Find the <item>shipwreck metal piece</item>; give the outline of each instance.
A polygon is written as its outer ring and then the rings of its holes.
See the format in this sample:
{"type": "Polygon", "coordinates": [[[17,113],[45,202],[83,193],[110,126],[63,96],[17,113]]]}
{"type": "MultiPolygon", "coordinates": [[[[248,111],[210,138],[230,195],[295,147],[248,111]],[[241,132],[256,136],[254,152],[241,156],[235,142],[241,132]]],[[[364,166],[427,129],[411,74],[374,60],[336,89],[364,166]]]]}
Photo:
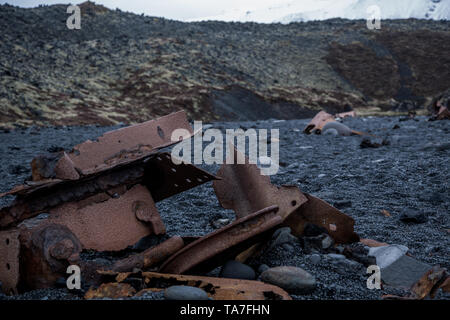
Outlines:
{"type": "Polygon", "coordinates": [[[19,267],[20,244],[19,237],[19,229],[11,229],[13,230],[0,231],[0,281],[2,284],[2,289],[5,294],[17,294],[17,284],[18,286],[20,272],[19,267]]]}
{"type": "Polygon", "coordinates": [[[50,214],[46,223],[54,223],[67,226],[78,238],[82,244],[84,249],[94,249],[100,251],[113,251],[125,249],[126,247],[135,243],[143,237],[152,234],[158,235],[165,233],[165,228],[154,203],[150,193],[143,185],[136,185],[118,198],[112,198],[108,196],[106,201],[101,201],[97,203],[95,199],[88,205],[80,208],[80,203],[74,202],[64,204],[50,210],[50,214]]]}
{"type": "Polygon", "coordinates": [[[170,256],[178,251],[183,248],[184,244],[183,237],[175,236],[171,238],[154,247],[150,248],[146,250],[141,253],[132,255],[124,259],[118,261],[113,265],[112,270],[119,272],[124,272],[131,271],[135,268],[141,269],[145,269],[153,266],[163,261],[170,256]]]}
{"type": "Polygon", "coordinates": [[[94,175],[85,177],[75,181],[65,181],[56,179],[37,182],[30,182],[25,185],[16,187],[12,190],[0,195],[0,197],[8,195],[16,195],[17,197],[11,206],[0,209],[0,229],[16,225],[25,219],[33,217],[43,212],[47,212],[56,207],[69,202],[77,202],[101,193],[107,193],[113,196],[116,190],[130,188],[139,183],[145,184],[156,197],[155,203],[171,196],[215,179],[215,176],[190,164],[174,165],[170,153],[158,153],[125,165],[121,165],[94,175]]]}
{"type": "MultiPolygon", "coordinates": [[[[328,113],[324,111],[321,111],[315,115],[315,116],[308,124],[304,129],[304,133],[309,134],[313,133],[317,134],[321,134],[323,128],[327,123],[336,121],[337,118],[356,117],[356,112],[354,111],[340,113],[333,115],[328,113]]],[[[364,133],[352,130],[351,129],[351,134],[360,135],[364,135],[364,133]]]]}
{"type": "Polygon", "coordinates": [[[175,164],[170,153],[159,153],[147,161],[146,165],[144,183],[150,191],[155,202],[157,202],[207,182],[218,179],[217,177],[191,164],[182,163],[178,165],[175,164]]]}
{"type": "Polygon", "coordinates": [[[185,111],[179,111],[162,117],[139,124],[112,131],[106,133],[95,141],[87,141],[74,147],[72,151],[68,155],[77,171],[84,175],[90,174],[108,168],[121,164],[136,160],[146,156],[158,149],[172,145],[180,141],[171,141],[173,131],[177,129],[183,129],[190,133],[181,139],[191,138],[193,131],[187,119],[185,111]]]}
{"type": "Polygon", "coordinates": [[[84,297],[86,299],[99,299],[104,298],[117,299],[131,297],[135,295],[136,291],[130,284],[124,283],[103,283],[100,287],[96,289],[92,288],[87,291],[84,297]]]}
{"type": "Polygon", "coordinates": [[[423,299],[428,296],[434,297],[441,284],[443,283],[447,276],[446,269],[440,268],[439,266],[435,266],[428,271],[412,286],[411,291],[414,296],[418,299],[423,299]]]}
{"type": "Polygon", "coordinates": [[[304,194],[309,200],[301,206],[284,221],[284,224],[290,227],[294,235],[298,236],[302,235],[306,223],[311,223],[325,228],[333,239],[338,243],[350,243],[359,241],[359,236],[354,231],[354,219],[346,215],[322,200],[308,194],[304,194]]]}
{"type": "MultiPolygon", "coordinates": [[[[260,169],[254,164],[248,164],[248,158],[245,157],[245,164],[223,164],[216,175],[221,179],[213,182],[213,187],[221,206],[227,209],[233,209],[236,213],[237,218],[242,218],[249,214],[270,206],[275,205],[279,207],[278,215],[284,219],[308,200],[296,186],[286,186],[278,187],[271,184],[269,176],[262,175],[260,169]]],[[[234,160],[244,156],[235,149],[234,160]]]]}
{"type": "Polygon", "coordinates": [[[246,216],[198,240],[191,243],[166,260],[159,270],[160,272],[167,273],[181,274],[189,272],[193,273],[200,272],[207,272],[222,264],[226,261],[233,258],[239,253],[265,238],[271,230],[282,223],[282,218],[277,214],[278,206],[272,206],[246,216]]]}
{"type": "Polygon", "coordinates": [[[309,134],[313,132],[317,134],[320,134],[321,130],[326,123],[330,122],[335,120],[335,116],[332,115],[324,111],[320,111],[320,112],[316,114],[314,118],[310,121],[304,130],[304,133],[309,134]]]}
{"type": "MultiPolygon", "coordinates": [[[[290,226],[295,236],[302,235],[304,226],[306,222],[322,226],[328,230],[331,237],[338,243],[357,242],[359,237],[353,231],[354,223],[353,219],[321,200],[312,196],[303,194],[297,186],[285,186],[279,187],[272,185],[268,176],[262,176],[256,165],[252,164],[223,164],[217,174],[221,180],[213,181],[213,186],[218,199],[223,208],[234,210],[238,218],[271,205],[279,206],[278,215],[284,220],[284,225],[290,226]]],[[[235,160],[239,151],[235,150],[235,160]]]]}
{"type": "Polygon", "coordinates": [[[81,244],[77,238],[67,227],[56,224],[49,224],[21,231],[20,236],[20,241],[22,246],[20,252],[21,265],[20,280],[21,285],[25,286],[29,289],[46,288],[53,287],[58,279],[66,276],[67,267],[77,261],[82,248],[81,244]]]}
{"type": "MultiPolygon", "coordinates": [[[[169,274],[150,272],[146,272],[137,274],[129,273],[116,273],[108,271],[99,271],[99,273],[119,283],[128,283],[130,278],[139,279],[144,279],[138,284],[142,284],[142,288],[134,288],[139,291],[135,296],[139,296],[149,291],[155,292],[163,290],[169,286],[178,285],[185,285],[200,288],[207,292],[207,294],[215,300],[292,300],[288,293],[279,287],[258,281],[198,276],[169,274]]],[[[85,298],[90,298],[90,296],[85,296],[85,298]]]]}

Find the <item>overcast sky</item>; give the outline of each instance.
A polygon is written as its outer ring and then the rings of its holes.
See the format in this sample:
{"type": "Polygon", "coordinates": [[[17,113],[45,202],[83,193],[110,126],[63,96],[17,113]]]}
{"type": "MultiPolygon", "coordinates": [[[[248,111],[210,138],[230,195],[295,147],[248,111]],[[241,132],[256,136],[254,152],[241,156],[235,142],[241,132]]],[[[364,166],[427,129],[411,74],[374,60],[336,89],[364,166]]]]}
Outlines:
{"type": "MultiPolygon", "coordinates": [[[[94,3],[102,4],[111,9],[119,8],[124,11],[130,11],[138,14],[143,13],[147,15],[164,17],[172,19],[185,20],[219,15],[223,10],[233,8],[244,8],[251,11],[258,4],[259,8],[263,4],[271,5],[281,2],[286,2],[286,0],[195,0],[98,0],[94,3]]],[[[77,4],[86,1],[68,0],[0,0],[1,4],[7,3],[18,6],[25,7],[34,7],[40,4],[55,4],[68,3],[77,4]]]]}

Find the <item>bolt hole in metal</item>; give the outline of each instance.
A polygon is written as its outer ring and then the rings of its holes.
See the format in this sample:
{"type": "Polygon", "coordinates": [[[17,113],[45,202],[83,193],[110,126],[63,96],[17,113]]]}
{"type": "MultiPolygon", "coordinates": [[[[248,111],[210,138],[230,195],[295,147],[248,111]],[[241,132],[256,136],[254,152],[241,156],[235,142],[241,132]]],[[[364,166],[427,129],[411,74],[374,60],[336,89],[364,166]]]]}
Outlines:
{"type": "Polygon", "coordinates": [[[10,270],[11,268],[9,263],[7,263],[6,266],[7,270],[10,270]]]}
{"type": "Polygon", "coordinates": [[[291,203],[291,204],[294,208],[297,204],[296,200],[293,200],[291,203]]]}
{"type": "Polygon", "coordinates": [[[9,245],[10,241],[7,237],[6,241],[6,245],[9,245]]]}
{"type": "Polygon", "coordinates": [[[163,138],[164,140],[164,132],[160,126],[158,126],[157,129],[158,134],[162,140],[163,138]]]}

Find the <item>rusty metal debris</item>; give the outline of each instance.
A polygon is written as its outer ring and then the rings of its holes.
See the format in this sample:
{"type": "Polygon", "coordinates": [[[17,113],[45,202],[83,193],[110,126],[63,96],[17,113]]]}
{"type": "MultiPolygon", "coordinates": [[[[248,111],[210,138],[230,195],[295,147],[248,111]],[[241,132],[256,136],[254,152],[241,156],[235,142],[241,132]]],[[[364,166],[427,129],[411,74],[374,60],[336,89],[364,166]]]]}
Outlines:
{"type": "Polygon", "coordinates": [[[85,299],[96,299],[107,298],[116,299],[130,297],[134,296],[136,294],[136,290],[129,284],[125,283],[104,283],[99,288],[95,289],[90,289],[85,295],[85,299]]]}
{"type": "MultiPolygon", "coordinates": [[[[145,236],[165,234],[165,228],[154,203],[217,178],[190,164],[175,165],[170,154],[157,152],[161,148],[179,142],[170,140],[174,129],[183,129],[186,134],[181,139],[192,137],[193,132],[183,111],[162,118],[106,133],[95,142],[88,141],[77,146],[69,153],[61,152],[35,157],[31,164],[33,181],[29,181],[0,196],[13,195],[15,199],[12,204],[0,209],[0,263],[0,280],[6,293],[12,294],[24,289],[52,287],[60,276],[64,276],[69,263],[79,262],[79,253],[84,249],[93,249],[99,251],[118,251],[132,245],[145,236]]],[[[182,247],[182,239],[176,239],[152,250],[143,252],[135,261],[143,261],[144,266],[155,260],[159,262],[182,247]]]]}
{"type": "Polygon", "coordinates": [[[449,111],[450,104],[450,90],[448,90],[433,100],[430,106],[431,111],[432,115],[429,120],[432,121],[439,120],[450,119],[450,109],[449,111]]]}
{"type": "Polygon", "coordinates": [[[169,258],[161,267],[159,271],[163,273],[169,273],[182,274],[188,272],[194,273],[201,272],[207,272],[222,264],[226,261],[233,258],[238,254],[262,239],[266,236],[269,231],[281,224],[282,218],[277,213],[279,209],[277,206],[271,206],[239,219],[228,225],[188,245],[169,258]]]}
{"type": "Polygon", "coordinates": [[[118,261],[113,265],[112,270],[119,272],[131,271],[135,268],[146,269],[164,261],[170,256],[174,254],[183,248],[185,244],[183,238],[176,236],[169,239],[154,247],[148,249],[138,254],[132,255],[124,259],[118,261]]]}
{"type": "MultiPolygon", "coordinates": [[[[309,134],[313,133],[317,134],[321,134],[325,126],[330,123],[336,122],[336,120],[348,117],[356,117],[356,112],[354,111],[340,113],[333,115],[328,113],[324,111],[321,111],[315,115],[315,116],[308,124],[304,129],[304,133],[309,134]]],[[[365,135],[365,133],[353,130],[347,128],[348,131],[348,135],[365,135]]]]}
{"type": "Polygon", "coordinates": [[[428,297],[433,299],[436,295],[439,289],[441,289],[448,292],[448,283],[450,278],[447,273],[447,270],[438,266],[434,266],[421,277],[417,282],[413,284],[409,291],[409,295],[405,296],[385,295],[381,298],[391,300],[422,300],[428,297]]]}
{"type": "MultiPolygon", "coordinates": [[[[302,234],[306,223],[312,223],[327,229],[330,235],[338,243],[345,243],[358,241],[359,237],[353,232],[354,220],[325,202],[310,195],[302,193],[297,186],[285,186],[279,187],[272,185],[268,176],[262,176],[256,164],[248,164],[248,157],[245,164],[223,164],[217,174],[222,179],[213,181],[213,186],[220,203],[224,208],[234,210],[238,218],[243,217],[251,212],[257,211],[269,206],[275,205],[279,207],[278,214],[287,226],[291,227],[294,235],[298,236],[302,234]]],[[[239,151],[235,150],[236,159],[239,151]]]]}
{"type": "Polygon", "coordinates": [[[315,115],[315,116],[308,124],[304,129],[304,133],[308,134],[313,133],[320,134],[322,129],[327,123],[332,122],[339,118],[352,117],[356,117],[356,112],[354,111],[347,112],[335,114],[335,115],[330,114],[324,111],[320,111],[320,112],[315,115]]]}
{"type": "MultiPolygon", "coordinates": [[[[99,271],[104,277],[107,283],[98,289],[91,288],[85,296],[86,299],[106,297],[113,298],[117,296],[115,288],[119,288],[121,284],[129,283],[136,286],[137,297],[149,291],[160,291],[170,286],[177,285],[186,285],[200,288],[206,291],[208,295],[215,300],[290,300],[292,299],[287,292],[278,287],[258,281],[220,278],[197,276],[187,275],[167,274],[151,272],[135,273],[121,273],[106,271],[99,271]]],[[[130,292],[127,285],[125,293],[130,292]]]]}

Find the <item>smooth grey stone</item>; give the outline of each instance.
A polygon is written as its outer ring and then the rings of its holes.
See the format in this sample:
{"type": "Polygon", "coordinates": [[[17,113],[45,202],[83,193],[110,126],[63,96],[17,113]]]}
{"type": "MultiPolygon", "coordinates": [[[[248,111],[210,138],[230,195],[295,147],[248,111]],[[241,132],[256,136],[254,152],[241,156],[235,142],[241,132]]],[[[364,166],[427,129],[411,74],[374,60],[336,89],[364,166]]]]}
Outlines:
{"type": "Polygon", "coordinates": [[[256,274],[254,270],[250,267],[249,266],[234,260],[228,260],[222,267],[219,277],[226,278],[240,279],[253,280],[256,278],[256,274]]]}
{"type": "Polygon", "coordinates": [[[381,270],[381,278],[384,283],[389,286],[404,288],[408,289],[420,279],[426,272],[432,268],[432,266],[421,262],[409,256],[404,255],[387,267],[381,270]]]}
{"type": "Polygon", "coordinates": [[[270,268],[269,266],[265,264],[261,264],[258,268],[258,273],[260,273],[260,274],[269,269],[270,268]]]}
{"type": "Polygon", "coordinates": [[[309,256],[309,261],[313,264],[315,265],[320,263],[321,259],[320,255],[318,254],[313,254],[309,256]]]}
{"type": "Polygon", "coordinates": [[[298,267],[284,266],[277,267],[271,268],[265,271],[261,274],[260,279],[264,282],[272,284],[281,287],[289,293],[294,294],[303,294],[308,293],[314,290],[316,285],[316,278],[306,271],[298,267]]]}
{"type": "Polygon", "coordinates": [[[203,290],[199,288],[188,286],[172,286],[165,289],[164,293],[165,299],[170,300],[207,300],[209,299],[207,293],[203,290]]]}

